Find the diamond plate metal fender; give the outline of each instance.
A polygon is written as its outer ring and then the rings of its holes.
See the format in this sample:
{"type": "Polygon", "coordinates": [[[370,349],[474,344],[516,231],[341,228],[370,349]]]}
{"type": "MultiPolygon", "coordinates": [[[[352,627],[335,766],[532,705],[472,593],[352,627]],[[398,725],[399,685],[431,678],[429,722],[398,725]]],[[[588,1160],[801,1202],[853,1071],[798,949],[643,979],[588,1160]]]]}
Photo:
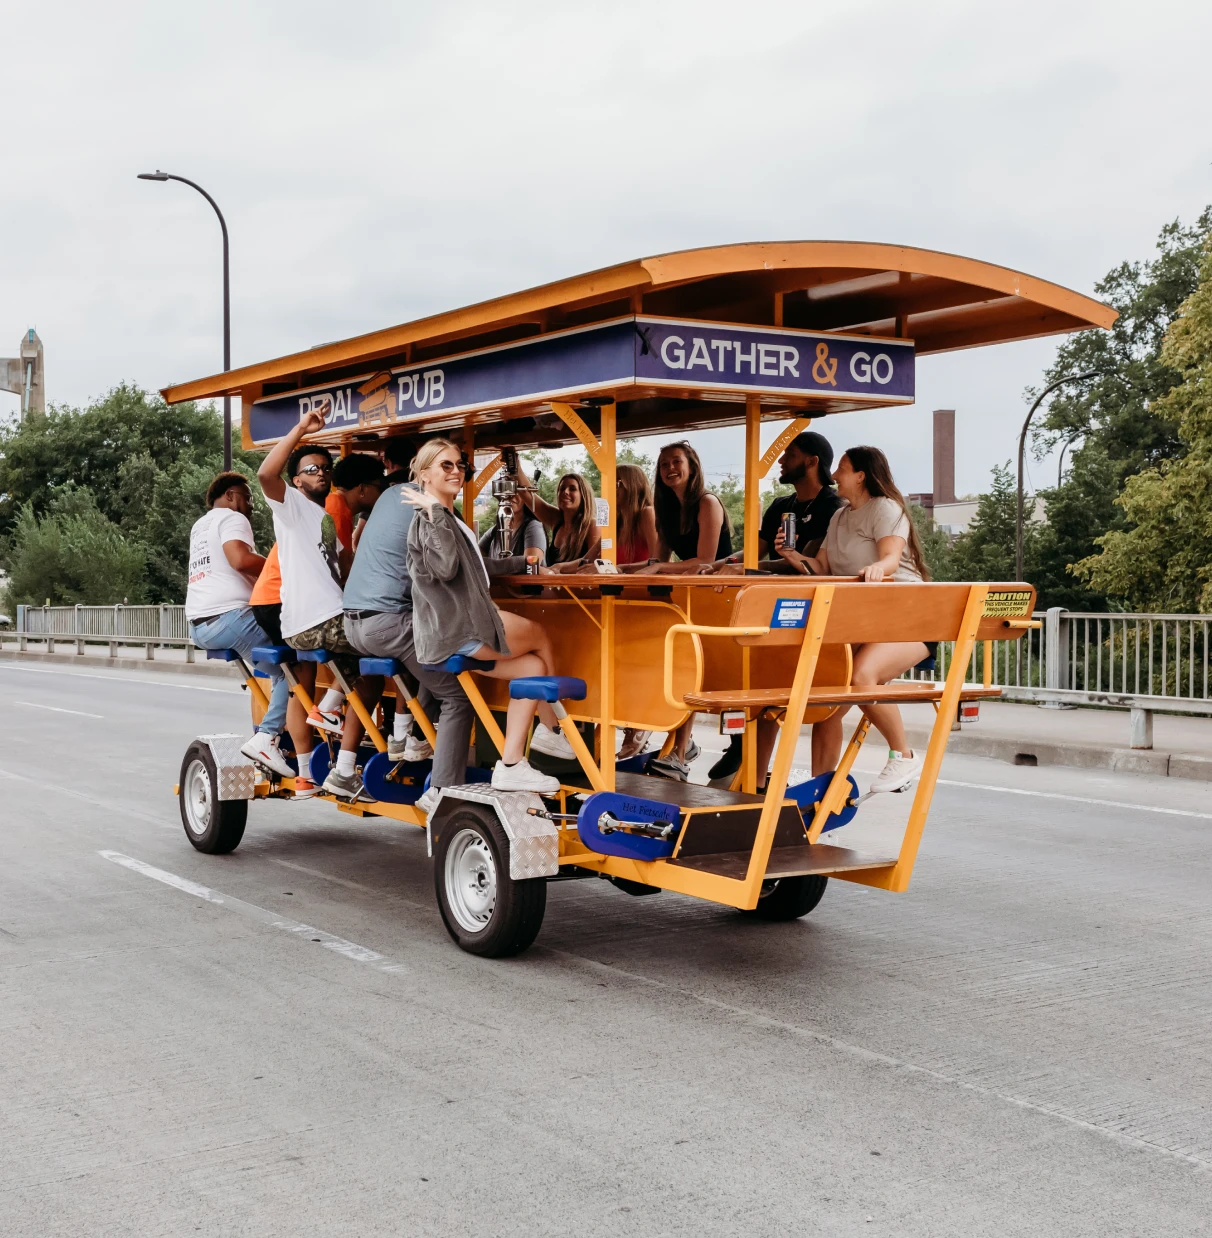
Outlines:
{"type": "Polygon", "coordinates": [[[195,742],[207,744],[216,765],[219,801],[253,799],[257,776],[255,766],[239,751],[247,737],[237,734],[215,734],[198,736],[195,742]]]}
{"type": "Polygon", "coordinates": [[[432,827],[439,825],[457,806],[460,801],[483,804],[493,808],[510,842],[510,876],[514,881],[558,875],[558,835],[554,822],[527,814],[527,808],[544,808],[539,796],[531,792],[497,791],[482,782],[464,785],[443,787],[440,792],[438,802],[430,816],[426,832],[428,852],[432,858],[432,827]]]}

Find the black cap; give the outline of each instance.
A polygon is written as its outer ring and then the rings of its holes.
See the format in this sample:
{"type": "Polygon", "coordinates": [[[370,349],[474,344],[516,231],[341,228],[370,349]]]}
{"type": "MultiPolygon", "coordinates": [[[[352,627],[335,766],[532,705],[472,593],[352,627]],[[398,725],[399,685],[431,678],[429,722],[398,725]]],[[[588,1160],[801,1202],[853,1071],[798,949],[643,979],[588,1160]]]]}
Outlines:
{"type": "Polygon", "coordinates": [[[832,446],[822,434],[809,430],[801,433],[791,440],[787,447],[795,447],[807,456],[816,457],[819,461],[818,470],[823,484],[828,484],[831,478],[834,455],[832,446]]]}

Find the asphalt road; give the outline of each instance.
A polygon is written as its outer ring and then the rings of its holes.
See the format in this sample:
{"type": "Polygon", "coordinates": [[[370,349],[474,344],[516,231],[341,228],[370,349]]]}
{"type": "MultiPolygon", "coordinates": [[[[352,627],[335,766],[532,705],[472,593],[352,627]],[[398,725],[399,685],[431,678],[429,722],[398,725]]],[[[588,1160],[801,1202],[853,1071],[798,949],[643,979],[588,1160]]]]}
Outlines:
{"type": "MultiPolygon", "coordinates": [[[[948,758],[911,890],[898,897],[834,881],[814,914],[790,925],[765,925],[671,894],[636,900],[600,881],[555,885],[538,944],[519,960],[485,962],[457,951],[441,927],[421,832],[344,816],[326,804],[254,804],[244,844],[230,857],[202,857],[185,842],[171,788],[193,734],[245,728],[245,698],[237,689],[178,677],[32,668],[0,663],[0,695],[10,722],[0,757],[0,1234],[15,1235],[587,1234],[1194,1235],[1212,1232],[1212,803],[1203,784],[948,758]]],[[[869,815],[876,834],[907,809],[904,797],[880,797],[869,815]]]]}

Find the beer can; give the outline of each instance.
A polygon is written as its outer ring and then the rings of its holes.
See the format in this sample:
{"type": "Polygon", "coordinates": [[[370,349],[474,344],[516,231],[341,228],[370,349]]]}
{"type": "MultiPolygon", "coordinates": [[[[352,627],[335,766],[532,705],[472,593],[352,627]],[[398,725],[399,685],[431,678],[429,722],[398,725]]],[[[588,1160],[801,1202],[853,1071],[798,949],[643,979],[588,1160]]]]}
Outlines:
{"type": "Polygon", "coordinates": [[[794,511],[787,511],[783,513],[781,525],[784,541],[784,548],[791,549],[796,549],[796,517],[794,511]]]}

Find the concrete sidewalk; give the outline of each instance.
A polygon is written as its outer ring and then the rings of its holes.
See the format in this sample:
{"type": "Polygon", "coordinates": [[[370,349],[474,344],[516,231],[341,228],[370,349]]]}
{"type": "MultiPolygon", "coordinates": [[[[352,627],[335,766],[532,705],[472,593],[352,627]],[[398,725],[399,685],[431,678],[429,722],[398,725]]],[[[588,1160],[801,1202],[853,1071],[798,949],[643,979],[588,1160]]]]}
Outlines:
{"type": "MultiPolygon", "coordinates": [[[[1212,718],[1178,715],[1154,714],[1154,749],[1137,751],[1128,747],[1129,724],[1127,711],[1086,708],[1055,710],[1024,703],[984,701],[978,722],[968,724],[950,736],[949,752],[999,759],[1014,764],[1056,765],[1212,781],[1212,718]]],[[[238,681],[238,674],[226,663],[208,662],[200,651],[195,662],[186,663],[184,649],[158,649],[152,661],[131,649],[131,656],[112,658],[105,654],[18,652],[13,643],[0,646],[0,660],[19,660],[25,664],[85,668],[106,668],[145,673],[205,676],[238,681]]],[[[936,715],[931,705],[903,706],[909,739],[915,748],[925,746],[936,715]]],[[[717,728],[704,718],[703,734],[717,728]]]]}
{"type": "MultiPolygon", "coordinates": [[[[1128,746],[1129,728],[1128,711],[1087,708],[1055,710],[1032,704],[991,700],[982,702],[979,722],[966,724],[950,736],[949,751],[1030,765],[1060,765],[1212,781],[1212,718],[1183,715],[1154,714],[1154,748],[1134,750],[1128,746]]],[[[935,719],[933,706],[924,704],[903,706],[909,740],[915,747],[925,745],[935,719]]]]}

